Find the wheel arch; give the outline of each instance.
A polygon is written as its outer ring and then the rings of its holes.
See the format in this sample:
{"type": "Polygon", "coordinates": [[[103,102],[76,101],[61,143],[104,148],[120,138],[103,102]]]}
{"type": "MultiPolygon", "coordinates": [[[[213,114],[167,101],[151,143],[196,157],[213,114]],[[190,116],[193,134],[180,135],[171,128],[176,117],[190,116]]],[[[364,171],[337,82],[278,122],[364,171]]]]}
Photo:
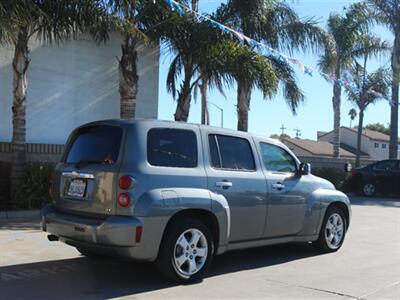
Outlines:
{"type": "Polygon", "coordinates": [[[218,247],[220,238],[220,228],[219,222],[215,214],[210,211],[205,209],[195,208],[187,208],[189,209],[184,209],[177,212],[170,217],[164,229],[162,236],[162,243],[166,236],[166,234],[173,224],[178,220],[187,218],[191,218],[196,219],[202,222],[209,228],[211,232],[213,237],[214,247],[215,254],[218,247]]]}
{"type": "Polygon", "coordinates": [[[347,205],[343,202],[339,201],[335,201],[335,202],[330,203],[325,211],[324,218],[328,210],[332,207],[336,207],[340,209],[345,214],[346,222],[346,231],[349,227],[350,223],[350,211],[348,205],[347,205]]]}

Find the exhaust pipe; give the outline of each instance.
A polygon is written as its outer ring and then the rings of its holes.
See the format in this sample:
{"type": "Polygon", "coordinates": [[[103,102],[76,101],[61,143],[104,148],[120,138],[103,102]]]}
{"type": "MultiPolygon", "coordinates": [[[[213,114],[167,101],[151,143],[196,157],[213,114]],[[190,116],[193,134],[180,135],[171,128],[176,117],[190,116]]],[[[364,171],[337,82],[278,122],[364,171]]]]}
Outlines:
{"type": "Polygon", "coordinates": [[[50,235],[47,236],[48,240],[52,242],[55,241],[59,241],[59,237],[55,235],[50,234],[50,235]]]}

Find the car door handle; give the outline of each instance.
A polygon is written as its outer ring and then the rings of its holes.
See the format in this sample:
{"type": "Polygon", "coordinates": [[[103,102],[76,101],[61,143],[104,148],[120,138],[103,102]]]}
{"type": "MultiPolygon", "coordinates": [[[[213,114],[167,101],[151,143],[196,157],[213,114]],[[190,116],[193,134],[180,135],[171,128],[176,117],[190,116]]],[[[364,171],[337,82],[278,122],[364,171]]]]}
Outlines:
{"type": "Polygon", "coordinates": [[[285,188],[285,186],[281,183],[274,183],[276,184],[272,184],[272,188],[274,189],[281,190],[285,188]]]}
{"type": "Polygon", "coordinates": [[[220,188],[227,189],[233,186],[232,182],[226,181],[219,181],[221,182],[217,182],[216,181],[215,186],[220,188]]]}

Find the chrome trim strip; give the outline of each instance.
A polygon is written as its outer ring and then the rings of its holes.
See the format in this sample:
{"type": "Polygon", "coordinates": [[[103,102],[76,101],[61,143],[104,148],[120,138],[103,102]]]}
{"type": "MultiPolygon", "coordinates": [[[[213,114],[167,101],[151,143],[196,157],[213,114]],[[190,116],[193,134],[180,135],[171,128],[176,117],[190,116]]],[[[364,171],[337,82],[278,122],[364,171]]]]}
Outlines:
{"type": "Polygon", "coordinates": [[[64,177],[76,177],[90,179],[94,179],[94,175],[93,174],[85,173],[79,173],[74,171],[72,172],[63,172],[62,175],[64,177]]]}

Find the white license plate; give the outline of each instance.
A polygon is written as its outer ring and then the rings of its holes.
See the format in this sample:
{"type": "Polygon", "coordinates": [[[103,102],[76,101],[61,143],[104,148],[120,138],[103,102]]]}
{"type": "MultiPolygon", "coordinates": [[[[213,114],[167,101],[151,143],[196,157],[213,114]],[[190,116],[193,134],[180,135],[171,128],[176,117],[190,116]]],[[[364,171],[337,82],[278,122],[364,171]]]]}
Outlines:
{"type": "Polygon", "coordinates": [[[85,195],[86,187],[86,181],[84,180],[78,179],[74,179],[76,180],[72,180],[69,186],[67,193],[68,196],[77,197],[82,197],[85,195]]]}

